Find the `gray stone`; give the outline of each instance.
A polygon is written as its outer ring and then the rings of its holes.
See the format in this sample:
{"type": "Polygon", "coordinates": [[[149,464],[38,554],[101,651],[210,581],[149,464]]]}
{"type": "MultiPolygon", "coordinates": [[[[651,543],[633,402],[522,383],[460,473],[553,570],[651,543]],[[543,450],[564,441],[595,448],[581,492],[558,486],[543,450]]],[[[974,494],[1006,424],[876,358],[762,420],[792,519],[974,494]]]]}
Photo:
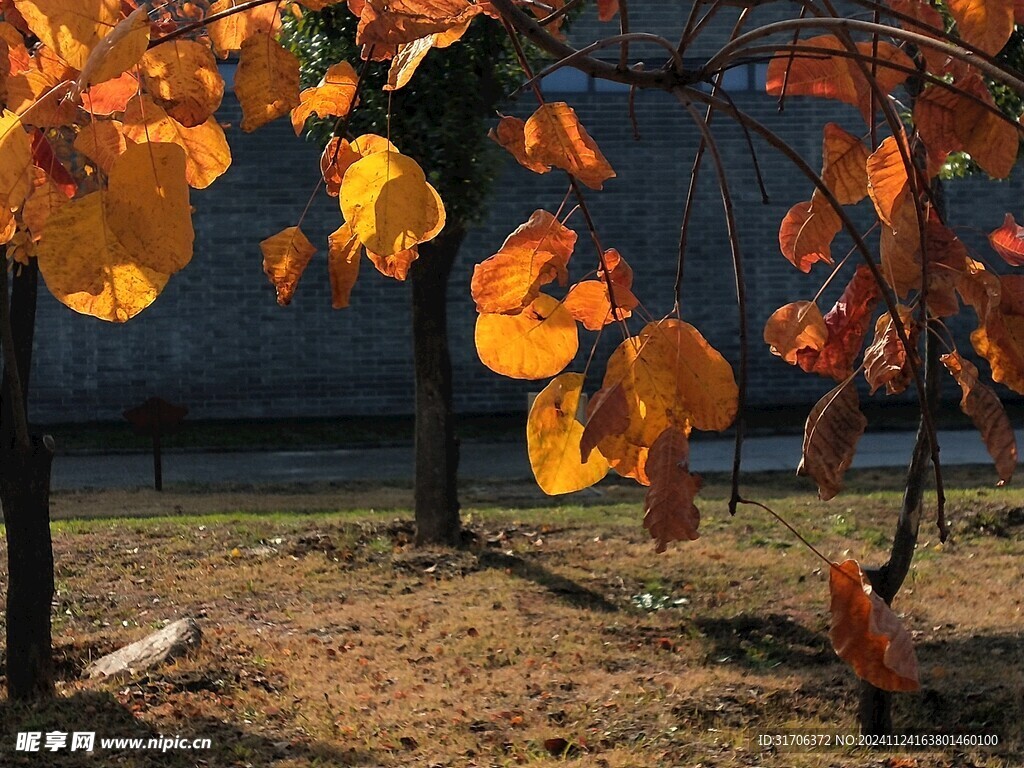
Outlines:
{"type": "Polygon", "coordinates": [[[151,668],[183,655],[199,647],[201,643],[202,633],[196,621],[191,618],[184,618],[174,622],[138,641],[122,648],[95,661],[87,667],[84,674],[89,678],[96,678],[124,674],[129,674],[151,668]]]}

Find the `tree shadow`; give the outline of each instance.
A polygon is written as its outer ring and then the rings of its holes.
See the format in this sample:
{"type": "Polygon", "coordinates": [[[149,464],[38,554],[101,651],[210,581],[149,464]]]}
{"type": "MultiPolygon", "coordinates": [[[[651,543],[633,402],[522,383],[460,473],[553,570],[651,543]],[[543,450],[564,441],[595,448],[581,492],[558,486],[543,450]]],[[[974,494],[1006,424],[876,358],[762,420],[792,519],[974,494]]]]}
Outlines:
{"type": "Polygon", "coordinates": [[[503,570],[517,577],[533,583],[544,588],[556,598],[576,608],[607,613],[615,613],[620,609],[602,595],[548,569],[536,561],[483,548],[478,554],[480,567],[503,570]]]}
{"type": "Polygon", "coordinates": [[[811,631],[786,614],[773,613],[763,614],[744,613],[728,618],[697,618],[694,623],[712,645],[712,656],[720,663],[733,664],[755,669],[765,669],[779,666],[789,669],[793,667],[819,666],[832,663],[835,658],[826,634],[811,631]]]}
{"type": "Polygon", "coordinates": [[[246,764],[264,766],[288,759],[328,765],[347,766],[378,765],[382,761],[372,753],[355,749],[340,749],[320,742],[294,740],[282,735],[277,738],[248,731],[238,725],[207,717],[188,717],[165,722],[151,723],[140,719],[110,693],[99,691],[80,691],[68,697],[35,704],[0,701],[0,764],[7,768],[37,768],[42,765],[64,768],[94,768],[98,765],[115,765],[133,768],[193,768],[198,764],[217,766],[246,764]],[[181,749],[102,747],[100,740],[105,738],[150,740],[162,738],[188,740],[209,739],[209,749],[181,749]],[[68,733],[68,745],[57,751],[15,751],[18,732],[53,732],[68,733]],[[76,732],[95,732],[94,751],[70,750],[71,735],[76,732]]]}

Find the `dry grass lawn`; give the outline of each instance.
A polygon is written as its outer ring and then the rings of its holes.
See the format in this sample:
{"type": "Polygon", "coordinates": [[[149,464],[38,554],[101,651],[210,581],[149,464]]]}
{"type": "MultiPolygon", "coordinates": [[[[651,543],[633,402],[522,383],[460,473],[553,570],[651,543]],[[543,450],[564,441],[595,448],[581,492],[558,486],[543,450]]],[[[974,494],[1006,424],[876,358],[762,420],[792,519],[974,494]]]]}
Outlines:
{"type": "MultiPolygon", "coordinates": [[[[896,721],[900,732],[998,734],[998,749],[777,751],[760,749],[757,736],[782,732],[855,733],[856,680],[827,644],[827,567],[772,519],[752,507],[729,519],[723,482],[711,482],[703,498],[702,539],[657,555],[638,518],[642,491],[615,483],[556,503],[519,484],[464,488],[465,517],[472,536],[463,550],[416,550],[410,546],[409,489],[368,486],[58,494],[54,504],[57,565],[56,636],[60,700],[42,709],[0,703],[0,765],[7,766],[483,766],[774,766],[1024,766],[1024,491],[992,488],[989,471],[950,471],[949,512],[956,540],[940,546],[928,522],[913,571],[895,606],[916,638],[923,690],[898,698],[896,721]],[[130,680],[96,682],[79,679],[85,663],[184,615],[200,618],[205,645],[190,658],[130,680]],[[167,735],[212,739],[212,750],[199,752],[14,753],[16,731],[96,730],[98,737],[167,735]]],[[[879,563],[898,504],[898,473],[863,472],[854,476],[850,491],[828,504],[817,502],[805,483],[768,476],[753,478],[745,493],[776,508],[830,558],[879,563]]]]}

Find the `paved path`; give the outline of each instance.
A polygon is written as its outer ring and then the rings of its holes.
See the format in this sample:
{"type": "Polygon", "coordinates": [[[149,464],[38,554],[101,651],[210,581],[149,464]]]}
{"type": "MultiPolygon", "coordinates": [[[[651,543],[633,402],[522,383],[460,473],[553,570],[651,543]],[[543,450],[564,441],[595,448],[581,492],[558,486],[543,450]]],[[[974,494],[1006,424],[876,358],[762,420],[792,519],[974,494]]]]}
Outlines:
{"type": "MultiPolygon", "coordinates": [[[[366,480],[408,480],[412,478],[412,447],[260,452],[165,453],[163,467],[165,487],[175,484],[269,484],[366,480]]],[[[58,456],[54,463],[53,487],[58,489],[149,486],[152,482],[152,458],[146,454],[58,456]]],[[[463,445],[460,476],[466,479],[529,479],[531,474],[524,443],[468,443],[463,445]]],[[[794,472],[799,460],[802,440],[800,436],[752,437],[745,442],[744,469],[748,471],[784,470],[794,472]]],[[[915,436],[908,432],[866,434],[859,443],[854,467],[906,466],[915,436]]],[[[945,464],[985,464],[991,461],[976,431],[940,431],[939,438],[945,464]]],[[[730,471],[732,463],[733,440],[698,436],[694,438],[691,455],[693,469],[697,471],[730,471]]],[[[1024,440],[1024,433],[1018,433],[1018,441],[1024,440]]]]}

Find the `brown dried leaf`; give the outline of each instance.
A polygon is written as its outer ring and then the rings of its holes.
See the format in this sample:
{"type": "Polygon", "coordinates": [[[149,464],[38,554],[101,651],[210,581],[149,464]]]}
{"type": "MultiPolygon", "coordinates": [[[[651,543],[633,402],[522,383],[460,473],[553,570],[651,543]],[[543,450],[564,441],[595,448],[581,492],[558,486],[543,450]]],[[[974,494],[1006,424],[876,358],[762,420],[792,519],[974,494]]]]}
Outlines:
{"type": "Polygon", "coordinates": [[[657,542],[656,552],[663,552],[670,541],[686,541],[699,539],[698,528],[701,514],[693,502],[702,485],[701,476],[690,473],[688,468],[689,452],[688,438],[685,432],[669,426],[654,442],[650,449],[646,464],[650,487],[645,498],[644,526],[657,542]]]}
{"type": "Polygon", "coordinates": [[[841,490],[843,477],[853,460],[857,444],[866,427],[867,421],[859,409],[859,398],[856,387],[851,380],[840,385],[821,398],[809,414],[805,427],[802,457],[796,473],[802,476],[811,476],[819,485],[819,499],[830,500],[841,490]]]}
{"type": "Polygon", "coordinates": [[[791,365],[795,365],[800,354],[808,354],[821,351],[828,338],[828,330],[819,308],[813,302],[800,301],[787,304],[775,311],[766,324],[763,336],[772,353],[791,365]]]}

